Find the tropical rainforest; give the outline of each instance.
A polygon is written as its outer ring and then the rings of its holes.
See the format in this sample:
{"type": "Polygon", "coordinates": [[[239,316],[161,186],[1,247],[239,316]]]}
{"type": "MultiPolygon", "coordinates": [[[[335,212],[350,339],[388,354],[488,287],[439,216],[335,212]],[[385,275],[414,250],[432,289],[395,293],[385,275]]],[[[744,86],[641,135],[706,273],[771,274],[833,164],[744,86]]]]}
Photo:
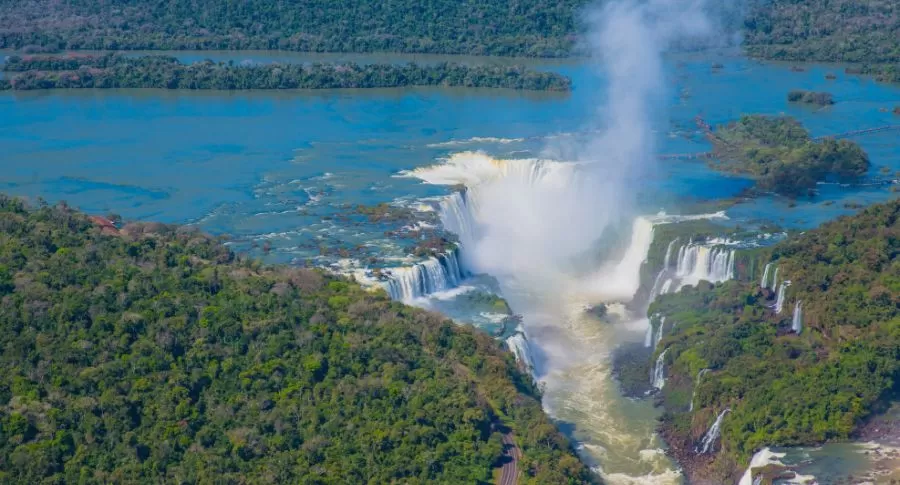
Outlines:
{"type": "Polygon", "coordinates": [[[20,200],[0,196],[0,471],[2,483],[488,483],[502,454],[501,431],[510,429],[523,455],[519,462],[523,481],[534,483],[590,483],[594,479],[541,409],[538,390],[495,339],[442,317],[390,301],[382,292],[372,293],[351,282],[309,268],[268,266],[233,253],[220,241],[185,227],[140,222],[119,227],[104,218],[89,218],[64,205],[28,207],[20,200]]]}
{"type": "Polygon", "coordinates": [[[310,0],[295,1],[227,0],[116,0],[100,3],[89,0],[58,2],[47,0],[0,0],[0,48],[29,48],[60,50],[91,49],[125,50],[244,49],[273,49],[324,52],[408,52],[557,57],[569,54],[574,43],[575,12],[584,4],[584,0],[523,0],[518,2],[437,0],[433,1],[395,0],[390,2],[310,0]]]}
{"type": "Polygon", "coordinates": [[[363,88],[417,86],[452,86],[564,91],[571,89],[570,79],[556,73],[531,71],[520,66],[470,66],[459,64],[441,63],[433,65],[398,64],[244,64],[204,62],[185,64],[170,56],[149,56],[131,57],[115,54],[97,56],[11,56],[3,66],[3,70],[13,74],[8,81],[10,88],[20,90],[67,88],[144,88],[209,90],[363,88]]]}
{"type": "Polygon", "coordinates": [[[666,331],[656,354],[667,348],[664,358],[668,379],[659,397],[665,408],[662,428],[669,444],[684,463],[706,460],[694,450],[701,438],[719,414],[729,409],[722,422],[721,442],[710,457],[706,476],[724,483],[735,478],[736,471],[744,468],[753,452],[764,446],[807,445],[849,438],[866,417],[881,410],[898,397],[900,377],[900,200],[873,206],[854,216],[846,216],[770,247],[747,251],[737,264],[738,279],[715,286],[706,283],[658,298],[648,313],[666,315],[666,331]],[[777,313],[772,278],[777,267],[779,283],[788,280],[782,312],[777,313]],[[771,263],[767,287],[761,288],[761,277],[766,264],[771,263]],[[794,326],[794,308],[799,308],[799,328],[794,326]],[[709,370],[697,384],[697,376],[704,368],[709,370]]]}

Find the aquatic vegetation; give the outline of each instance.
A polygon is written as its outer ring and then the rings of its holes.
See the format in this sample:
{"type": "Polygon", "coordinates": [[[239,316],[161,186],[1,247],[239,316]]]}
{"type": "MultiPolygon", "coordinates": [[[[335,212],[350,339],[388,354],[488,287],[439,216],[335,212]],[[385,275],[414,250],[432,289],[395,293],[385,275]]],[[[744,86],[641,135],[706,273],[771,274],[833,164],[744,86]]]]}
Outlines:
{"type": "Polygon", "coordinates": [[[590,483],[595,480],[541,409],[538,390],[492,337],[439,316],[387,300],[383,292],[368,292],[354,283],[310,269],[264,265],[231,252],[217,240],[189,228],[150,223],[118,225],[101,218],[89,218],[63,205],[26,209],[20,201],[0,196],[0,425],[0,475],[5,483],[21,483],[135,480],[141,482],[198,481],[332,483],[484,483],[492,480],[492,471],[503,449],[498,424],[512,427],[520,451],[522,480],[531,483],[590,483]]]}
{"type": "Polygon", "coordinates": [[[170,56],[151,56],[131,57],[113,54],[98,56],[11,56],[3,67],[6,71],[15,73],[9,81],[13,89],[20,90],[76,88],[145,88],[202,90],[379,88],[413,86],[439,86],[484,87],[535,90],[566,91],[571,88],[571,80],[557,73],[532,71],[521,66],[474,66],[446,63],[427,65],[368,64],[362,65],[352,63],[336,64],[240,64],[206,61],[186,65],[170,56]]]}
{"type": "Polygon", "coordinates": [[[859,145],[849,141],[827,138],[820,140],[813,140],[807,131],[794,118],[747,115],[732,123],[717,128],[710,136],[717,159],[710,162],[711,167],[718,170],[750,175],[756,179],[758,189],[793,197],[807,194],[814,190],[817,182],[833,178],[841,182],[851,182],[866,174],[870,164],[868,156],[859,145]]]}

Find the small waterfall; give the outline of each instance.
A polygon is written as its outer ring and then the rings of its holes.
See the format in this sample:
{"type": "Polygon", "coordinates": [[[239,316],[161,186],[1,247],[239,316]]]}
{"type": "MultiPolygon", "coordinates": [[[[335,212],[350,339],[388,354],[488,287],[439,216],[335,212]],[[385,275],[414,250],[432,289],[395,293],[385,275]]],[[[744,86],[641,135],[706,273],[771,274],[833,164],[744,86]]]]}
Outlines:
{"type": "Polygon", "coordinates": [[[660,343],[663,336],[664,325],[666,317],[662,316],[659,321],[659,324],[654,341],[653,346],[654,352],[658,347],[659,343],[660,343]]]}
{"type": "Polygon", "coordinates": [[[802,329],[802,302],[798,300],[795,304],[792,321],[792,329],[796,334],[800,334],[802,329]]]}
{"type": "Polygon", "coordinates": [[[675,238],[668,244],[664,259],[663,271],[670,268],[670,264],[672,251],[675,243],[677,242],[679,238],[675,238]]]}
{"type": "Polygon", "coordinates": [[[777,453],[773,452],[768,448],[764,448],[754,454],[744,474],[737,485],[756,485],[760,483],[763,477],[761,474],[754,477],[754,470],[763,468],[769,465],[785,466],[779,459],[784,457],[785,453],[777,453]]]}
{"type": "Polygon", "coordinates": [[[772,284],[770,287],[772,290],[776,290],[777,292],[778,285],[778,281],[779,267],[776,267],[772,284]]]}
{"type": "Polygon", "coordinates": [[[652,303],[661,292],[661,283],[663,278],[667,272],[664,267],[657,275],[651,288],[649,299],[648,301],[652,303]]]}
{"type": "Polygon", "coordinates": [[[508,347],[513,354],[517,362],[524,366],[529,375],[533,375],[533,373],[535,366],[529,350],[529,344],[526,336],[520,326],[515,333],[506,340],[506,343],[508,347]]]}
{"type": "Polygon", "coordinates": [[[664,364],[664,359],[668,349],[665,349],[658,357],[655,365],[651,382],[653,387],[659,390],[663,388],[665,384],[664,364]]]}
{"type": "Polygon", "coordinates": [[[464,275],[459,259],[459,250],[455,249],[447,253],[443,253],[411,267],[391,269],[391,278],[387,283],[387,290],[393,300],[408,301],[436,292],[447,290],[458,286],[464,275]]]}
{"type": "Polygon", "coordinates": [[[697,391],[702,377],[710,371],[710,369],[701,369],[698,374],[695,380],[695,385],[692,394],[689,410],[689,412],[692,412],[694,407],[694,403],[697,391]]]}
{"type": "Polygon", "coordinates": [[[663,284],[661,288],[660,289],[660,293],[658,294],[667,294],[670,290],[671,289],[673,284],[673,280],[671,279],[667,279],[663,284]]]}
{"type": "Polygon", "coordinates": [[[766,264],[761,281],[760,286],[760,288],[768,288],[767,284],[768,282],[770,270],[772,266],[774,263],[771,262],[766,264]]]}
{"type": "Polygon", "coordinates": [[[713,424],[704,436],[699,447],[694,451],[698,454],[705,454],[711,451],[714,444],[721,432],[721,424],[726,413],[730,412],[730,408],[725,408],[718,416],[713,424]]]}
{"type": "Polygon", "coordinates": [[[786,288],[792,283],[788,280],[784,280],[778,288],[776,300],[774,307],[776,314],[782,313],[785,296],[786,288]]]}
{"type": "Polygon", "coordinates": [[[717,283],[732,279],[734,274],[735,250],[726,248],[691,243],[680,248],[676,269],[676,276],[682,280],[681,286],[694,285],[701,281],[706,281],[717,283]]]}
{"type": "Polygon", "coordinates": [[[645,348],[650,348],[653,344],[653,327],[651,323],[650,319],[646,319],[647,329],[645,336],[644,343],[645,348]]]}

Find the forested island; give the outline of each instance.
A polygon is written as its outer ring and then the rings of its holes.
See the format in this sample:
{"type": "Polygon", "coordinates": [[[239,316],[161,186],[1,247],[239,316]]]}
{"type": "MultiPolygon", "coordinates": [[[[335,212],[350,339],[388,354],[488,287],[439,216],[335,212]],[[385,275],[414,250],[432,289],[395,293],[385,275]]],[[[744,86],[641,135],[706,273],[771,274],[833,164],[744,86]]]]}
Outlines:
{"type": "Polygon", "coordinates": [[[489,483],[502,455],[501,434],[508,427],[521,452],[519,483],[592,483],[594,478],[543,412],[536,387],[492,337],[433,314],[390,301],[383,292],[371,293],[350,282],[312,269],[264,265],[231,252],[219,241],[189,228],[150,223],[114,224],[108,219],[84,216],[63,204],[28,208],[19,200],[0,196],[0,471],[3,483],[330,483],[489,483]]]}
{"type": "Polygon", "coordinates": [[[832,94],[827,92],[820,92],[801,90],[791,90],[787,96],[787,101],[793,103],[811,104],[821,106],[826,106],[834,104],[834,99],[832,94]]]}
{"type": "Polygon", "coordinates": [[[413,86],[444,86],[500,88],[524,90],[566,91],[571,89],[571,79],[556,73],[533,71],[520,66],[472,66],[449,63],[429,65],[405,64],[301,64],[217,63],[208,61],[186,64],[171,56],[148,56],[132,57],[119,54],[107,54],[98,56],[10,56],[2,69],[12,75],[7,81],[7,89],[24,90],[74,88],[142,88],[208,90],[378,88],[413,86]]]}
{"type": "Polygon", "coordinates": [[[714,147],[715,158],[709,164],[717,170],[749,175],[756,179],[757,189],[794,197],[809,194],[816,186],[817,182],[829,180],[845,183],[853,182],[867,173],[870,165],[868,156],[859,145],[849,141],[830,139],[814,140],[798,121],[790,117],[774,117],[759,115],[745,115],[735,122],[719,127],[709,135],[714,147]]]}
{"type": "MultiPolygon", "coordinates": [[[[666,384],[658,396],[665,409],[662,432],[689,477],[701,477],[714,483],[735,483],[753,453],[764,446],[813,445],[850,438],[868,416],[881,412],[898,397],[896,384],[900,379],[900,200],[870,207],[857,215],[844,217],[770,247],[744,251],[736,264],[737,279],[715,286],[705,283],[660,297],[647,313],[667,316],[666,331],[653,358],[664,352],[666,384]],[[717,417],[721,415],[721,441],[713,443],[706,453],[698,451],[702,438],[717,417]],[[783,286],[783,299],[779,313],[777,293],[783,286]]],[[[666,251],[663,241],[655,252],[666,251]]]]}

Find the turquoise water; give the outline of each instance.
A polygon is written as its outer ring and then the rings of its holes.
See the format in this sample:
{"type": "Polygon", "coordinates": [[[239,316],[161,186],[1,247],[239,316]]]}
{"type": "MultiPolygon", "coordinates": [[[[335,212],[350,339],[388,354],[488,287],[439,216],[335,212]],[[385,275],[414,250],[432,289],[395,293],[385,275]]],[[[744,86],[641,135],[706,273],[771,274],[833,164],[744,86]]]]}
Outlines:
{"type": "MultiPolygon", "coordinates": [[[[134,219],[196,224],[206,231],[230,234],[238,249],[250,249],[272,261],[332,263],[345,256],[320,254],[319,245],[350,250],[366,245],[385,257],[403,258],[404,250],[386,231],[396,229],[395,225],[347,216],[349,204],[393,203],[414,206],[421,200],[448,193],[445,188],[398,176],[401,171],[432,164],[460,151],[481,150],[496,158],[561,157],[574,141],[593,136],[598,112],[603,111],[605,79],[583,61],[529,62],[533,68],[555,70],[572,76],[576,88],[570,93],[528,93],[503,90],[431,88],[321,91],[177,92],[150,90],[0,92],[0,191],[50,201],[62,200],[91,213],[113,212],[134,219]],[[271,244],[271,252],[263,255],[257,247],[271,244]]],[[[658,153],[692,153],[710,149],[692,121],[697,114],[716,125],[746,113],[790,114],[799,118],[816,136],[900,122],[889,110],[900,103],[900,87],[878,84],[863,78],[844,75],[839,66],[809,65],[800,73],[786,65],[761,63],[725,54],[671,58],[668,63],[671,85],[655,127],[658,153]],[[796,88],[831,91],[839,103],[823,110],[787,104],[786,92],[796,88]],[[714,60],[726,66],[716,73],[709,67],[714,60]],[[839,75],[833,82],[824,78],[829,71],[839,75]]],[[[677,212],[679,206],[734,197],[751,184],[748,180],[710,172],[702,162],[647,160],[633,184],[642,213],[677,212]]],[[[727,210],[733,223],[766,220],[797,228],[809,228],[853,210],[844,203],[870,204],[897,196],[885,186],[846,187],[822,185],[820,197],[793,203],[779,198],[758,198],[727,210]]],[[[199,59],[308,62],[340,59],[358,62],[514,62],[509,60],[439,56],[315,55],[255,52],[176,53],[187,62],[199,59]]],[[[857,138],[873,159],[873,179],[885,165],[891,174],[900,169],[897,131],[857,138]]],[[[650,406],[628,404],[623,420],[653,427],[650,406]]],[[[622,461],[623,473],[639,473],[647,464],[622,461]]],[[[443,303],[437,307],[463,321],[467,317],[443,303]]],[[[604,399],[615,402],[615,389],[608,388],[604,399]]],[[[616,463],[602,463],[614,472],[616,463]]],[[[596,322],[584,322],[585,330],[596,322]]]]}

